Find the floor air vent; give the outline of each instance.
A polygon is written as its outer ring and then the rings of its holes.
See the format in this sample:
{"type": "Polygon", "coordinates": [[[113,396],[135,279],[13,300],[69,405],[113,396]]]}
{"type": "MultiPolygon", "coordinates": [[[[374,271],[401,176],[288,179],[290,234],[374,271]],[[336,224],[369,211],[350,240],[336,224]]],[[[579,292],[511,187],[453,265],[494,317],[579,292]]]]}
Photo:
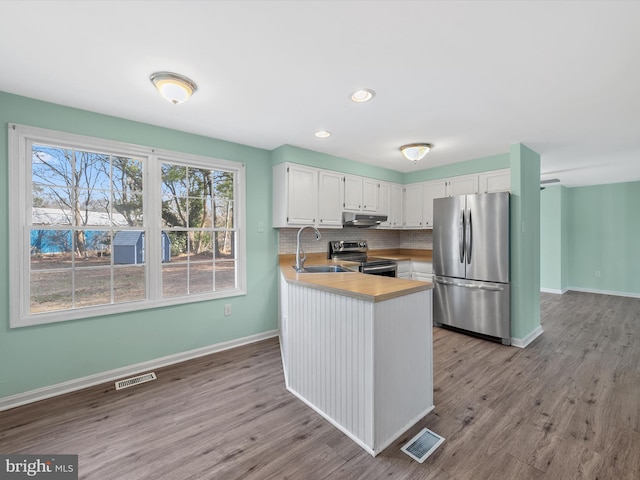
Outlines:
{"type": "Polygon", "coordinates": [[[115,386],[116,390],[122,389],[143,383],[154,380],[157,378],[154,372],[150,372],[137,376],[115,382],[115,386]]]}
{"type": "Polygon", "coordinates": [[[420,432],[401,448],[401,450],[418,462],[421,463],[427,458],[443,443],[445,439],[426,428],[425,428],[420,432]]]}

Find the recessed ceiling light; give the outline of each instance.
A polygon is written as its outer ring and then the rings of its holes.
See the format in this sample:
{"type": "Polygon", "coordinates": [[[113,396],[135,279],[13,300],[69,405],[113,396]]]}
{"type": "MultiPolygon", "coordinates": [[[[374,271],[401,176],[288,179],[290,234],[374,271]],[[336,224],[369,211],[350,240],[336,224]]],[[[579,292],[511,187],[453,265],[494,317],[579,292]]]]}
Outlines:
{"type": "Polygon", "coordinates": [[[315,133],[315,136],[319,138],[326,138],[330,136],[331,136],[331,132],[324,130],[320,130],[315,133]]]}
{"type": "Polygon", "coordinates": [[[375,91],[368,89],[361,89],[352,93],[351,97],[350,97],[352,101],[360,103],[370,101],[375,95],[375,91]]]}

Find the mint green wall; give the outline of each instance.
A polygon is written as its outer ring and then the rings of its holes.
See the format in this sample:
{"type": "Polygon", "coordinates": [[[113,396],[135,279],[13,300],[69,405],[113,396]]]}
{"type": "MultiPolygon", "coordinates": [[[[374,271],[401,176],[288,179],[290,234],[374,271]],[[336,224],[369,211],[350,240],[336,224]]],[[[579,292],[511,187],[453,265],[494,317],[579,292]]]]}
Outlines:
{"type": "Polygon", "coordinates": [[[515,144],[510,147],[511,186],[511,265],[512,337],[523,339],[540,327],[540,191],[539,187],[540,175],[540,155],[521,144],[515,144]]]}
{"type": "Polygon", "coordinates": [[[569,195],[570,189],[563,187],[561,189],[561,209],[562,223],[561,227],[562,231],[561,254],[561,288],[564,292],[568,287],[569,258],[570,246],[570,236],[569,221],[570,217],[569,202],[569,195]]]}
{"type": "Polygon", "coordinates": [[[388,169],[381,168],[326,154],[288,145],[284,145],[275,149],[271,153],[272,165],[287,162],[295,163],[313,167],[372,178],[397,183],[403,183],[403,177],[402,173],[388,169]]]}
{"type": "Polygon", "coordinates": [[[568,242],[571,248],[567,248],[569,288],[592,289],[601,291],[640,295],[640,255],[638,249],[640,242],[640,222],[639,218],[640,198],[640,182],[623,183],[571,188],[568,191],[568,209],[570,213],[567,218],[568,242]],[[600,271],[600,277],[596,276],[596,271],[600,271]]]}
{"type": "MultiPolygon", "coordinates": [[[[408,184],[462,175],[478,173],[486,171],[502,169],[510,167],[510,157],[508,153],[470,160],[447,165],[429,168],[415,172],[405,173],[403,183],[408,184]]],[[[428,165],[428,155],[423,161],[425,165],[428,165]]]]}
{"type": "Polygon", "coordinates": [[[541,288],[560,291],[566,286],[563,280],[563,212],[563,191],[567,189],[562,186],[549,186],[540,192],[540,255],[541,263],[540,268],[541,288]]]}
{"type": "Polygon", "coordinates": [[[277,234],[272,228],[265,228],[263,234],[257,231],[258,221],[271,226],[271,152],[246,146],[74,109],[0,92],[0,120],[3,130],[0,134],[0,396],[6,396],[217,343],[277,329],[277,234]],[[247,195],[247,295],[225,299],[18,329],[9,329],[8,292],[9,280],[8,265],[8,190],[7,126],[9,122],[104,138],[246,163],[247,195]],[[232,304],[233,316],[223,317],[223,306],[226,302],[232,304]]]}

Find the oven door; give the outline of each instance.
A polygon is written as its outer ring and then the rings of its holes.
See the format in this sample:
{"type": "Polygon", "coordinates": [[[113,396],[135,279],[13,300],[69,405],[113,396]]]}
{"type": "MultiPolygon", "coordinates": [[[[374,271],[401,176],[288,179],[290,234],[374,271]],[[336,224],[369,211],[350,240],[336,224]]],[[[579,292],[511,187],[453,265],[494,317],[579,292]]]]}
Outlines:
{"type": "Polygon", "coordinates": [[[376,265],[360,265],[360,271],[361,273],[393,277],[397,276],[397,263],[388,263],[390,264],[376,265]]]}

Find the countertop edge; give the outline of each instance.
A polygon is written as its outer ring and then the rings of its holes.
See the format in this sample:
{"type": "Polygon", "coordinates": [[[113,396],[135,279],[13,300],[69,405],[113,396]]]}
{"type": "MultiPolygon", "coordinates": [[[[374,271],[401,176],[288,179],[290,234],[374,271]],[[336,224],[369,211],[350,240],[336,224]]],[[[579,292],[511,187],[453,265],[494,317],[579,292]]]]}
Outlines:
{"type": "MultiPolygon", "coordinates": [[[[366,275],[358,272],[342,273],[316,273],[298,274],[292,267],[290,256],[282,255],[279,262],[279,268],[286,282],[312,289],[337,294],[375,303],[432,289],[433,283],[404,279],[394,279],[386,277],[366,275]],[[375,281],[375,285],[371,285],[372,280],[375,281]]],[[[307,265],[320,265],[335,264],[332,260],[316,258],[307,260],[307,265]]],[[[349,262],[338,262],[346,266],[349,262]]]]}

